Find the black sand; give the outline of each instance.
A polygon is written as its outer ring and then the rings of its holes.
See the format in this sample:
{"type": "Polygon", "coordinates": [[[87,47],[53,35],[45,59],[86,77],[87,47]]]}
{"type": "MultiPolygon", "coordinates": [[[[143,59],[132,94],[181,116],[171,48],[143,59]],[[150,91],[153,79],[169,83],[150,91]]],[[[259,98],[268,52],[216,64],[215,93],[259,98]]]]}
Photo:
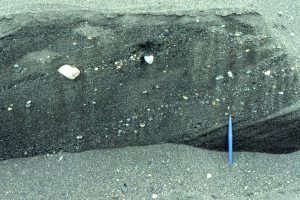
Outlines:
{"type": "Polygon", "coordinates": [[[300,199],[300,181],[299,152],[286,155],[274,155],[259,153],[235,153],[234,158],[235,164],[229,168],[226,162],[226,153],[209,151],[187,146],[165,144],[142,147],[131,147],[119,149],[92,151],[80,153],[62,153],[46,156],[41,156],[30,158],[1,161],[1,181],[0,186],[2,199],[148,199],[154,199],[156,193],[158,199],[278,199],[300,199]]]}
{"type": "Polygon", "coordinates": [[[38,2],[2,1],[0,11],[0,71],[2,75],[0,82],[0,120],[1,124],[0,135],[1,181],[0,190],[2,199],[226,199],[300,199],[299,182],[299,151],[300,147],[299,124],[299,56],[300,42],[298,38],[300,32],[299,3],[292,1],[203,1],[153,1],[149,2],[137,1],[82,1],[61,3],[57,1],[38,2]],[[226,121],[228,113],[234,114],[235,151],[250,151],[235,153],[235,165],[231,168],[226,167],[226,153],[214,150],[226,150],[226,121]],[[73,82],[61,76],[57,71],[58,67],[66,63],[78,66],[82,74],[73,82]],[[154,53],[154,65],[148,65],[142,57],[154,53]],[[67,153],[93,149],[102,149],[78,153],[67,153]],[[151,145],[142,147],[127,146],[151,145]],[[179,144],[160,144],[170,142],[179,144]],[[126,147],[118,149],[103,149],[126,147]]]}

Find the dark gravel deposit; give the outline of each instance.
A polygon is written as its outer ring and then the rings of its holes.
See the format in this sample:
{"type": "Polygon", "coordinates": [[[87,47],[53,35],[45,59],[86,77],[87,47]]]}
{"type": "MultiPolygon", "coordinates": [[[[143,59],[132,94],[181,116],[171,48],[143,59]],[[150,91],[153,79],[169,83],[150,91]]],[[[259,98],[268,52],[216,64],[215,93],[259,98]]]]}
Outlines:
{"type": "Polygon", "coordinates": [[[0,174],[2,178],[0,185],[0,199],[271,199],[300,199],[300,164],[299,160],[300,140],[300,64],[299,60],[300,40],[300,5],[298,1],[260,0],[210,1],[156,0],[149,2],[139,0],[63,1],[56,0],[42,1],[14,1],[0,0],[0,174]],[[234,149],[234,165],[230,169],[226,165],[227,131],[228,115],[233,115],[234,149]],[[71,81],[59,70],[64,64],[81,73],[71,81]]]}

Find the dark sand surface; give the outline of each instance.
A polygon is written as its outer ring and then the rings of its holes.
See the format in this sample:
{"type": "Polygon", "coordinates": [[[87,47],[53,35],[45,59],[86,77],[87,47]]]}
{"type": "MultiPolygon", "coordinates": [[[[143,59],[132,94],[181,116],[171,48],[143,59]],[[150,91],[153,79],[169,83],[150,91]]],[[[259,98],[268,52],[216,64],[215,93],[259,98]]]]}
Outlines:
{"type": "MultiPolygon", "coordinates": [[[[139,147],[129,147],[118,149],[87,151],[80,153],[62,153],[27,158],[13,159],[0,162],[0,199],[107,199],[229,199],[278,199],[295,200],[300,199],[300,152],[278,155],[259,153],[237,152],[234,156],[234,164],[230,169],[226,162],[227,155],[223,152],[210,151],[182,145],[163,144],[139,147]]],[[[18,0],[14,1],[6,0],[0,0],[0,17],[18,13],[54,11],[83,10],[93,10],[108,13],[157,13],[174,14],[198,12],[202,10],[217,8],[237,8],[254,9],[263,15],[270,29],[279,40],[284,43],[291,54],[299,57],[300,43],[300,1],[294,0],[283,1],[279,0],[245,0],[228,1],[218,0],[214,1],[192,0],[161,1],[157,0],[148,1],[136,0],[132,1],[128,0],[76,1],[69,0],[62,3],[58,0],[40,1],[34,0],[26,1],[18,0]]]]}
{"type": "Polygon", "coordinates": [[[271,28],[276,36],[288,46],[294,54],[299,55],[300,43],[298,39],[300,31],[300,18],[299,14],[300,2],[296,0],[288,0],[284,1],[278,0],[230,0],[226,1],[222,0],[156,0],[149,1],[139,0],[100,0],[102,1],[92,0],[87,1],[79,0],[67,0],[63,1],[57,0],[32,0],[28,1],[16,0],[12,2],[9,0],[0,0],[0,16],[4,16],[17,13],[23,13],[30,12],[35,13],[49,11],[65,11],[66,13],[70,10],[91,10],[106,13],[154,13],[163,13],[167,15],[177,14],[178,15],[183,14],[196,13],[210,9],[240,9],[253,10],[259,12],[270,26],[267,28],[271,28]],[[290,33],[294,33],[295,37],[291,37],[290,33]]]}
{"type": "Polygon", "coordinates": [[[234,155],[234,165],[229,168],[226,161],[227,155],[222,152],[215,152],[182,145],[163,144],[165,145],[153,145],[142,147],[131,147],[118,149],[91,151],[76,154],[66,153],[22,159],[11,159],[0,163],[1,172],[0,193],[1,199],[148,199],[165,199],[275,199],[300,199],[300,169],[299,162],[300,156],[299,152],[283,155],[272,155],[260,153],[251,153],[241,152],[234,155]]]}

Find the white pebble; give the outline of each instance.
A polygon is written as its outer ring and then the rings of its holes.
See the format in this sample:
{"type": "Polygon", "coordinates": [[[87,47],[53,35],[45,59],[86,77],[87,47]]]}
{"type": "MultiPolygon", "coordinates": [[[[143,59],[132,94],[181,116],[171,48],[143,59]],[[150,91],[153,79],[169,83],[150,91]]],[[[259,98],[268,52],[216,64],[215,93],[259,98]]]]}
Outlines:
{"type": "Polygon", "coordinates": [[[183,99],[188,100],[188,97],[187,96],[183,96],[183,99]]]}
{"type": "Polygon", "coordinates": [[[84,138],[83,137],[82,135],[79,135],[75,138],[80,139],[84,138]]]}
{"type": "Polygon", "coordinates": [[[227,73],[230,78],[233,78],[233,73],[230,71],[227,72],[227,73]]]}
{"type": "Polygon", "coordinates": [[[122,130],[118,130],[118,136],[121,136],[121,134],[123,131],[122,130]]]}
{"type": "Polygon", "coordinates": [[[144,128],[145,127],[145,123],[140,123],[140,127],[144,128]]]}
{"type": "Polygon", "coordinates": [[[295,37],[295,34],[294,33],[290,33],[291,38],[292,37],[295,37]]]}
{"type": "Polygon", "coordinates": [[[152,64],[154,60],[154,56],[152,55],[148,55],[150,56],[144,56],[144,60],[149,64],[152,64]]]}
{"type": "Polygon", "coordinates": [[[95,67],[94,70],[97,71],[100,69],[97,67],[95,67]]]}
{"type": "Polygon", "coordinates": [[[220,80],[224,78],[222,75],[219,75],[214,79],[219,80],[220,80]]]}
{"type": "Polygon", "coordinates": [[[10,107],[7,108],[9,112],[10,111],[13,109],[10,107]]]}
{"type": "Polygon", "coordinates": [[[130,60],[136,61],[135,60],[137,59],[137,55],[135,54],[130,56],[130,60]]]}
{"type": "Polygon", "coordinates": [[[31,107],[31,100],[29,100],[28,102],[27,100],[25,107],[27,108],[31,107]]]}
{"type": "Polygon", "coordinates": [[[58,70],[59,72],[60,73],[66,77],[67,78],[71,80],[73,80],[80,74],[80,70],[77,68],[73,66],[69,65],[65,65],[61,66],[58,70]]]}
{"type": "Polygon", "coordinates": [[[236,32],[235,35],[237,37],[241,36],[242,34],[242,32],[236,32]]]}
{"type": "Polygon", "coordinates": [[[19,68],[20,67],[19,64],[14,64],[14,65],[15,68],[19,68]]]}
{"type": "Polygon", "coordinates": [[[271,71],[269,70],[262,72],[266,75],[270,75],[271,73],[271,71]]]}
{"type": "Polygon", "coordinates": [[[281,91],[277,93],[280,95],[283,95],[285,93],[281,91]]]}
{"type": "Polygon", "coordinates": [[[208,172],[207,177],[209,180],[212,176],[212,174],[210,173],[209,174],[208,172]]]}
{"type": "Polygon", "coordinates": [[[157,194],[153,193],[152,196],[153,199],[155,199],[159,196],[157,194]]]}
{"type": "Polygon", "coordinates": [[[61,155],[57,161],[59,162],[60,161],[63,159],[63,155],[61,155]]]}

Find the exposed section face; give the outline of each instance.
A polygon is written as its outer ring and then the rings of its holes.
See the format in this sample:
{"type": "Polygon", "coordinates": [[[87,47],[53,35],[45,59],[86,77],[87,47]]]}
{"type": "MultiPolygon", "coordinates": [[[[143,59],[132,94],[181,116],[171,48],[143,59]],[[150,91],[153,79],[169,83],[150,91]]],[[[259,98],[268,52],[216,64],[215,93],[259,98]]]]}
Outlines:
{"type": "Polygon", "coordinates": [[[226,126],[228,113],[234,115],[234,134],[236,150],[261,151],[281,153],[300,149],[300,143],[297,131],[299,127],[299,68],[297,64],[292,63],[283,46],[265,29],[262,17],[256,13],[222,16],[206,13],[201,16],[149,15],[117,15],[109,18],[95,12],[86,18],[84,13],[80,12],[67,17],[61,14],[54,20],[31,20],[31,23],[18,24],[0,38],[0,72],[3,76],[0,81],[0,102],[1,116],[0,159],[35,155],[60,151],[78,151],[92,149],[122,147],[130,145],[143,145],[168,142],[184,143],[206,148],[223,150],[226,146],[226,126]],[[72,81],[58,74],[58,68],[64,65],[73,65],[80,70],[80,74],[72,81]]]}

